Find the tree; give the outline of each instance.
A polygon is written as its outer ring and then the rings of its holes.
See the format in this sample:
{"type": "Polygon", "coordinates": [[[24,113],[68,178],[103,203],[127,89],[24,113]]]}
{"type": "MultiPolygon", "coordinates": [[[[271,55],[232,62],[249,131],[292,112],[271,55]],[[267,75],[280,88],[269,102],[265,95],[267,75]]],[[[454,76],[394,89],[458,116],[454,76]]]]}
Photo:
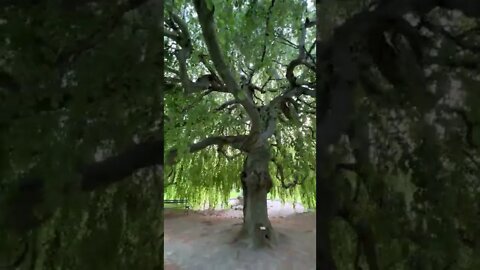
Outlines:
{"type": "Polygon", "coordinates": [[[477,136],[479,68],[478,19],[480,15],[480,4],[474,1],[448,1],[386,0],[382,1],[317,1],[318,34],[317,53],[317,137],[318,215],[317,232],[319,237],[317,267],[323,269],[476,269],[479,265],[478,255],[480,219],[477,136]]]}
{"type": "MultiPolygon", "coordinates": [[[[192,5],[185,1],[166,2],[165,34],[167,38],[166,49],[166,89],[165,114],[166,118],[165,141],[172,148],[166,154],[166,164],[170,173],[169,181],[176,183],[172,187],[177,194],[198,200],[201,192],[222,193],[224,201],[233,187],[241,186],[244,197],[244,220],[240,236],[245,236],[253,247],[273,246],[279,239],[271,225],[267,212],[267,196],[276,181],[284,188],[303,192],[305,200],[312,206],[315,192],[315,183],[313,163],[314,135],[313,119],[315,106],[313,101],[315,61],[313,34],[314,20],[312,14],[313,3],[308,1],[272,1],[268,2],[246,1],[215,1],[195,0],[192,5]],[[244,156],[243,163],[237,156],[244,156]],[[287,178],[294,180],[287,184],[287,178]],[[303,187],[295,186],[302,183],[303,187]]],[[[289,193],[276,188],[276,192],[289,193]]]]}
{"type": "Polygon", "coordinates": [[[130,0],[115,4],[98,1],[1,1],[0,11],[2,39],[0,43],[0,98],[2,103],[0,113],[0,266],[11,264],[11,268],[26,267],[40,269],[157,269],[163,266],[162,169],[154,166],[163,164],[162,107],[161,84],[163,76],[162,32],[163,10],[161,1],[130,0]],[[26,248],[17,248],[24,243],[26,248]]]}

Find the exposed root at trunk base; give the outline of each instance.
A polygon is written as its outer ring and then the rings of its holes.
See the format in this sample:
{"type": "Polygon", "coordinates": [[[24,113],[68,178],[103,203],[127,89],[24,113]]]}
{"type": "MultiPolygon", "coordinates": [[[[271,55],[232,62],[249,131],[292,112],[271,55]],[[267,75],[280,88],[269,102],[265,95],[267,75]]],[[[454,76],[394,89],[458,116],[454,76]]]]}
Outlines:
{"type": "Polygon", "coordinates": [[[239,243],[244,244],[249,247],[254,249],[265,248],[272,248],[278,244],[278,235],[275,231],[271,226],[264,226],[258,223],[254,228],[250,230],[251,234],[244,224],[241,229],[231,242],[231,244],[239,243]]]}
{"type": "MultiPolygon", "coordinates": [[[[230,243],[232,244],[241,243],[246,243],[248,238],[247,237],[248,235],[246,230],[242,223],[242,227],[238,233],[230,243]]],[[[237,224],[236,224],[234,225],[239,225],[237,224]]]]}
{"type": "Polygon", "coordinates": [[[244,199],[243,207],[244,223],[240,233],[236,240],[247,237],[249,241],[249,247],[256,249],[268,247],[271,248],[277,244],[277,236],[268,218],[267,203],[267,194],[271,190],[273,183],[269,172],[270,150],[266,145],[252,149],[249,151],[244,163],[244,168],[240,175],[244,199]]]}
{"type": "Polygon", "coordinates": [[[263,224],[259,223],[257,223],[256,225],[255,223],[254,231],[252,237],[252,241],[251,246],[254,248],[260,248],[267,247],[271,248],[275,245],[277,244],[277,236],[271,225],[267,226],[263,224]]]}

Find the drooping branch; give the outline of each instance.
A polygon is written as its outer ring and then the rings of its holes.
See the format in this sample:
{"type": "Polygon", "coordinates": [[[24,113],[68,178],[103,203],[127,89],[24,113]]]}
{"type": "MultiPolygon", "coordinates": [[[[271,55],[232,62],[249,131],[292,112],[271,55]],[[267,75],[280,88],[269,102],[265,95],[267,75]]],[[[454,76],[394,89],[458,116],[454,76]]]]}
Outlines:
{"type": "Polygon", "coordinates": [[[294,177],[294,180],[289,183],[286,183],[286,180],[284,174],[283,166],[274,159],[270,160],[274,163],[277,169],[277,171],[276,175],[278,180],[280,180],[282,188],[287,189],[292,188],[298,185],[302,185],[305,181],[307,177],[308,176],[303,176],[305,177],[301,178],[298,176],[294,177]]]}
{"type": "Polygon", "coordinates": [[[205,0],[194,0],[194,5],[198,16],[205,42],[213,63],[221,78],[228,88],[240,102],[240,104],[244,107],[252,122],[251,128],[251,132],[256,133],[261,130],[261,121],[260,116],[252,100],[248,98],[239,98],[240,92],[244,89],[241,89],[239,84],[236,81],[231,68],[227,63],[223,55],[223,50],[221,50],[217,36],[217,30],[213,20],[214,9],[213,5],[211,10],[209,9],[205,0]]]}
{"type": "Polygon", "coordinates": [[[198,15],[198,16],[205,42],[213,63],[221,78],[231,90],[231,91],[236,92],[240,91],[240,88],[237,82],[236,82],[230,66],[227,63],[223,55],[223,51],[220,46],[217,35],[216,36],[217,30],[214,21],[213,15],[214,13],[214,7],[210,10],[204,0],[195,0],[194,3],[195,9],[198,15]]]}
{"type": "Polygon", "coordinates": [[[294,60],[293,60],[288,64],[286,72],[286,77],[292,86],[297,86],[297,84],[298,84],[295,76],[294,75],[294,69],[299,66],[301,65],[305,65],[308,68],[313,71],[315,71],[315,67],[314,64],[309,62],[305,59],[304,59],[302,55],[302,58],[298,58],[294,60]]]}
{"type": "MultiPolygon", "coordinates": [[[[243,135],[236,136],[214,136],[204,139],[199,142],[191,144],[188,149],[188,153],[194,153],[201,150],[213,145],[217,145],[220,147],[227,145],[242,151],[246,151],[245,145],[244,145],[248,137],[249,136],[243,135]]],[[[167,159],[165,165],[174,165],[177,161],[176,159],[178,155],[178,149],[170,149],[167,155],[167,159]]]]}
{"type": "MultiPolygon", "coordinates": [[[[171,169],[169,174],[168,172],[168,174],[165,178],[167,179],[172,178],[170,179],[175,179],[176,175],[176,170],[172,168],[171,169]]],[[[163,187],[165,188],[172,185],[176,184],[174,180],[168,182],[166,181],[164,181],[163,187]]]]}
{"type": "MultiPolygon", "coordinates": [[[[170,69],[169,71],[177,75],[183,88],[187,94],[208,90],[208,94],[214,91],[219,92],[224,92],[229,93],[228,89],[218,76],[214,70],[208,65],[204,55],[199,56],[200,61],[206,66],[210,73],[201,76],[194,81],[190,77],[187,70],[187,62],[193,52],[193,46],[188,27],[186,22],[176,14],[170,12],[170,16],[165,25],[171,29],[166,29],[167,36],[177,43],[180,48],[176,53],[176,57],[178,62],[178,70],[170,69]]],[[[172,82],[175,80],[169,80],[172,82]]]]}
{"type": "Polygon", "coordinates": [[[311,70],[314,71],[316,70],[314,63],[309,62],[306,56],[307,51],[305,46],[306,34],[309,23],[308,17],[307,19],[301,28],[298,40],[298,48],[299,52],[297,58],[293,60],[288,64],[286,72],[286,77],[292,87],[298,85],[296,78],[294,75],[294,69],[300,65],[304,65],[311,70]]]}
{"type": "MultiPolygon", "coordinates": [[[[288,39],[277,32],[276,31],[275,36],[276,38],[280,40],[279,42],[294,49],[298,49],[298,46],[294,43],[288,39]]],[[[274,61],[276,61],[275,59],[274,61]]]]}
{"type": "Polygon", "coordinates": [[[299,55],[298,58],[301,59],[305,59],[306,49],[305,44],[306,40],[307,28],[306,23],[308,22],[305,22],[302,26],[300,30],[300,34],[298,40],[299,55]]]}
{"type": "Polygon", "coordinates": [[[263,63],[265,58],[267,47],[267,42],[270,35],[269,34],[269,23],[270,19],[272,16],[272,11],[275,4],[275,0],[271,0],[271,3],[268,9],[265,24],[265,28],[264,43],[262,49],[261,58],[260,62],[263,63]]]}
{"type": "MultiPolygon", "coordinates": [[[[176,52],[176,56],[179,66],[179,70],[176,72],[178,75],[182,86],[187,93],[193,93],[197,88],[194,84],[190,79],[187,70],[187,61],[190,57],[192,53],[193,47],[192,49],[191,39],[189,34],[187,25],[182,19],[175,15],[176,14],[171,13],[169,18],[166,22],[173,30],[172,32],[167,29],[164,31],[169,34],[166,36],[172,39],[179,45],[180,49],[176,52]]],[[[205,89],[203,86],[199,87],[201,90],[205,89]]]]}
{"type": "Polygon", "coordinates": [[[90,191],[119,181],[131,175],[140,169],[163,163],[163,148],[164,150],[163,140],[157,140],[138,144],[116,156],[108,158],[103,161],[90,164],[83,167],[79,170],[82,176],[81,188],[85,191],[90,191]]]}
{"type": "Polygon", "coordinates": [[[315,91],[301,86],[298,86],[291,88],[286,91],[282,94],[274,98],[269,104],[270,108],[274,108],[278,106],[287,99],[293,98],[294,97],[298,97],[304,95],[308,96],[315,97],[315,91]]]}
{"type": "MultiPolygon", "coordinates": [[[[78,189],[85,192],[89,192],[112,184],[121,181],[141,169],[163,163],[163,154],[164,144],[163,139],[144,142],[134,145],[128,149],[116,155],[99,162],[95,162],[83,165],[78,168],[77,173],[81,182],[67,181],[59,191],[65,197],[78,189]]],[[[48,180],[39,176],[26,176],[20,179],[13,196],[6,198],[2,206],[7,210],[4,212],[3,225],[22,234],[39,226],[53,213],[53,209],[49,209],[49,213],[46,213],[42,216],[35,215],[34,211],[39,205],[45,202],[44,191],[48,180]]]]}

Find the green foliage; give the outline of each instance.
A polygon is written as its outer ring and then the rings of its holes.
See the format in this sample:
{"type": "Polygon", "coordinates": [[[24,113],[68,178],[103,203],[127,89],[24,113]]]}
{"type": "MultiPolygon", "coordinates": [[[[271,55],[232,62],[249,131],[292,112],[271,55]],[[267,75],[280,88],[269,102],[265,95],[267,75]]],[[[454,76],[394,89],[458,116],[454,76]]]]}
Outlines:
{"type": "MultiPolygon", "coordinates": [[[[239,135],[248,133],[249,126],[245,112],[239,105],[230,110],[215,111],[224,103],[234,98],[231,94],[220,93],[196,94],[185,95],[182,89],[165,92],[165,113],[168,118],[165,124],[165,136],[166,148],[176,148],[179,153],[176,165],[166,168],[166,180],[165,198],[187,198],[195,208],[204,204],[212,206],[226,203],[232,191],[241,189],[239,177],[245,156],[238,151],[225,146],[223,150],[233,158],[227,158],[216,150],[216,146],[211,146],[195,154],[186,155],[187,146],[211,136],[239,135]]],[[[215,7],[214,17],[218,35],[220,46],[237,79],[242,70],[256,70],[252,83],[259,86],[265,84],[265,93],[255,93],[261,101],[254,98],[258,105],[264,105],[283,92],[289,86],[286,79],[266,81],[275,74],[286,74],[285,65],[298,56],[298,50],[288,45],[285,40],[297,41],[300,27],[304,22],[306,17],[314,18],[312,1],[276,1],[272,8],[270,1],[207,1],[215,7]]],[[[303,184],[289,190],[282,188],[273,163],[270,164],[274,185],[270,197],[300,201],[312,209],[315,205],[314,142],[313,115],[303,112],[298,112],[297,122],[278,123],[275,137],[270,142],[277,145],[273,148],[273,157],[282,165],[287,184],[296,179],[305,179],[303,184]]],[[[193,44],[194,53],[207,53],[193,6],[186,1],[172,1],[166,5],[167,9],[182,15],[188,26],[193,44]]],[[[203,66],[196,57],[192,57],[188,63],[188,74],[193,78],[205,73],[203,66]]],[[[296,75],[306,81],[315,82],[314,73],[299,68],[296,75]]],[[[308,30],[307,35],[307,46],[313,42],[314,31],[308,30]]],[[[235,98],[240,101],[246,99],[246,93],[240,91],[235,98]]],[[[167,68],[176,69],[175,61],[165,63],[167,68]]],[[[304,98],[308,102],[314,103],[312,98],[304,98]]],[[[167,78],[176,76],[167,72],[167,78]]]]}
{"type": "Polygon", "coordinates": [[[211,206],[215,206],[219,203],[226,203],[232,190],[240,188],[239,174],[242,168],[243,161],[240,157],[226,162],[213,151],[204,150],[206,151],[184,157],[175,167],[174,177],[167,180],[174,183],[165,190],[164,198],[186,198],[193,207],[198,207],[207,204],[211,206]]]}

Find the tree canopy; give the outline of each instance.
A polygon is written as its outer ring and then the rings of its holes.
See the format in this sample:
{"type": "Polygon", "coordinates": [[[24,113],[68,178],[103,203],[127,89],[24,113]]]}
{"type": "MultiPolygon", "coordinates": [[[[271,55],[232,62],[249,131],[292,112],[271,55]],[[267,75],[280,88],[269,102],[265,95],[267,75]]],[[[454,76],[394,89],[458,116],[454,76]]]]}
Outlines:
{"type": "Polygon", "coordinates": [[[191,1],[166,1],[166,46],[165,137],[166,149],[175,149],[175,163],[168,164],[171,151],[166,153],[166,196],[187,198],[197,204],[207,201],[211,204],[226,202],[232,189],[240,189],[240,175],[244,158],[241,150],[229,144],[237,136],[246,136],[252,127],[252,114],[248,105],[241,103],[248,93],[241,91],[237,94],[232,88],[237,84],[246,84],[253,93],[252,105],[265,108],[283,97],[292,97],[292,105],[286,104],[286,115],[282,114],[270,141],[273,147],[273,158],[276,165],[271,168],[274,180],[273,195],[294,198],[313,208],[315,201],[315,178],[314,169],[315,129],[314,124],[315,104],[313,99],[315,52],[314,5],[312,1],[207,1],[214,9],[212,27],[199,15],[191,1]],[[223,60],[233,76],[234,83],[229,85],[216,62],[223,60]],[[212,74],[219,78],[219,84],[211,84],[206,78],[212,74]],[[216,37],[211,36],[211,31],[215,33],[216,37]]]}
{"type": "Polygon", "coordinates": [[[277,244],[278,237],[268,217],[267,204],[267,194],[281,193],[291,197],[301,197],[310,208],[314,205],[315,183],[313,163],[314,131],[312,118],[315,112],[313,103],[315,76],[314,35],[311,30],[315,24],[307,17],[313,15],[313,3],[308,1],[280,2],[243,2],[194,0],[193,5],[185,4],[176,7],[173,3],[167,4],[168,17],[165,22],[165,35],[169,38],[165,47],[167,54],[175,57],[166,59],[167,84],[165,105],[166,129],[166,144],[173,144],[165,159],[171,170],[170,193],[188,198],[197,203],[206,196],[210,204],[215,204],[219,197],[226,202],[233,188],[241,188],[243,195],[243,222],[238,239],[246,240],[250,246],[256,248],[271,246],[277,244]],[[296,188],[288,193],[277,187],[296,188]]]}

